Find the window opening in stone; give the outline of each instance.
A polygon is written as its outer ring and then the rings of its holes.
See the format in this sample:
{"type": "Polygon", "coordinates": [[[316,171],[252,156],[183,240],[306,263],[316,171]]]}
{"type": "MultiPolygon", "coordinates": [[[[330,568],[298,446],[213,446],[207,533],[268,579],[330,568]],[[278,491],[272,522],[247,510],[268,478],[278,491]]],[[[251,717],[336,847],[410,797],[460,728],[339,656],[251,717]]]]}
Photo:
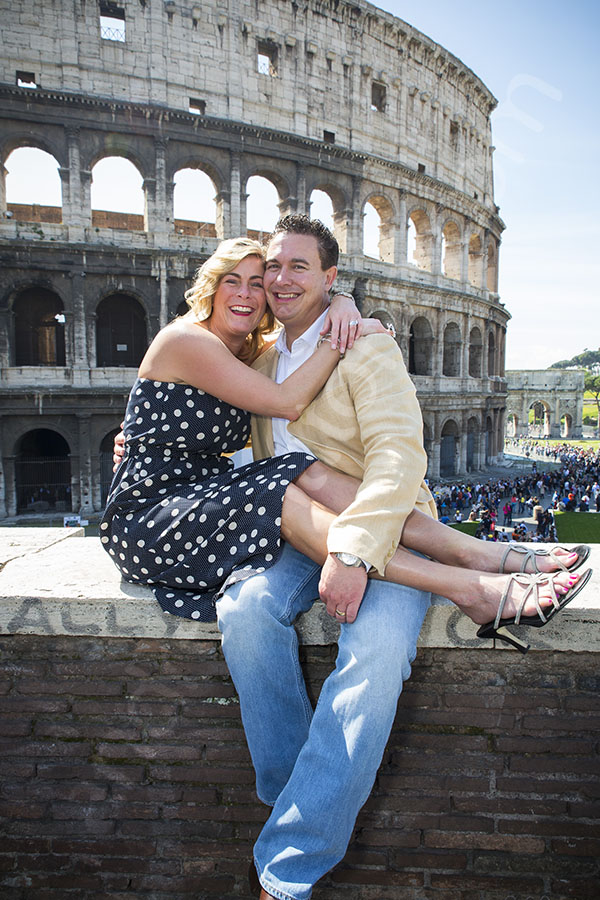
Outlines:
{"type": "Polygon", "coordinates": [[[488,338],[488,376],[492,376],[496,375],[496,344],[494,334],[490,331],[488,338]]]}
{"type": "Polygon", "coordinates": [[[15,476],[17,500],[17,512],[43,512],[51,510],[70,512],[72,507],[71,493],[70,447],[61,435],[51,429],[36,429],[26,433],[20,440],[15,459],[15,476]]]}
{"type": "Polygon", "coordinates": [[[422,174],[423,174],[426,172],[426,168],[425,164],[419,163],[418,166],[418,172],[422,174]]]}
{"type": "Polygon", "coordinates": [[[37,222],[60,223],[62,219],[62,187],[59,171],[59,163],[51,154],[34,147],[23,147],[15,150],[10,154],[5,163],[6,173],[6,196],[8,217],[23,222],[37,222]]]}
{"type": "Polygon", "coordinates": [[[138,367],[147,348],[146,318],[143,308],[135,298],[123,293],[115,293],[101,301],[97,308],[96,319],[96,335],[97,367],[138,367]]]}
{"type": "Polygon", "coordinates": [[[446,327],[444,333],[443,362],[443,376],[457,377],[460,376],[461,364],[461,336],[459,326],[455,323],[449,323],[446,327]]]}
{"type": "Polygon", "coordinates": [[[58,295],[51,291],[41,288],[29,288],[19,294],[14,303],[13,308],[15,328],[15,366],[51,366],[60,367],[65,366],[65,320],[62,301],[58,295]]]}
{"type": "Polygon", "coordinates": [[[407,262],[426,271],[431,271],[433,240],[429,218],[423,210],[416,210],[410,214],[407,224],[407,262]]]}
{"type": "Polygon", "coordinates": [[[479,450],[479,426],[476,418],[472,417],[468,420],[467,427],[467,442],[466,465],[467,471],[471,471],[478,467],[477,461],[479,450]]]}
{"type": "Polygon", "coordinates": [[[216,188],[210,177],[204,172],[198,169],[186,168],[176,172],[173,179],[174,185],[173,202],[174,230],[179,234],[197,235],[213,238],[217,237],[216,226],[217,209],[216,204],[216,188]]]}
{"type": "Polygon", "coordinates": [[[100,30],[101,38],[105,40],[121,42],[125,42],[125,10],[117,5],[109,3],[100,3],[100,30]]]}
{"type": "Polygon", "coordinates": [[[386,87],[384,84],[373,81],[371,87],[371,110],[384,113],[386,109],[386,87]]]}
{"type": "Polygon", "coordinates": [[[204,115],[206,111],[206,101],[201,99],[189,98],[189,112],[195,114],[200,115],[204,115]]]}
{"type": "Polygon", "coordinates": [[[16,73],[16,86],[34,89],[38,87],[34,73],[17,70],[16,73]]]}
{"type": "Polygon", "coordinates": [[[468,279],[470,284],[476,287],[481,287],[482,277],[482,250],[480,237],[476,234],[472,234],[469,239],[468,254],[468,279]]]}
{"type": "Polygon", "coordinates": [[[432,329],[430,324],[425,317],[420,316],[415,319],[411,325],[409,335],[409,361],[408,368],[410,374],[419,375],[428,375],[432,374],[433,347],[434,342],[432,329]]]}
{"type": "Polygon", "coordinates": [[[363,214],[363,254],[370,258],[381,260],[380,241],[380,232],[382,221],[377,209],[370,202],[366,202],[364,207],[363,214]]]}
{"type": "Polygon", "coordinates": [[[456,467],[458,444],[458,425],[452,420],[450,420],[443,425],[440,441],[440,475],[444,477],[453,476],[456,472],[456,467]]]}
{"type": "Polygon", "coordinates": [[[479,378],[482,374],[483,341],[481,332],[479,328],[475,327],[470,331],[469,348],[469,376],[479,378]]]}
{"type": "Polygon", "coordinates": [[[323,138],[324,142],[331,143],[335,143],[335,133],[324,129],[323,134],[323,138]]]}
{"type": "Polygon", "coordinates": [[[133,163],[123,157],[114,157],[102,158],[92,169],[91,197],[92,225],[98,228],[112,228],[121,230],[144,230],[145,199],[142,176],[133,163]]]}
{"type": "Polygon", "coordinates": [[[333,203],[330,196],[323,190],[316,189],[311,192],[310,199],[310,218],[320,220],[328,228],[333,232],[334,230],[334,210],[333,203]]]}
{"type": "Polygon", "coordinates": [[[498,283],[497,252],[496,245],[491,239],[488,243],[488,253],[487,266],[486,281],[488,292],[497,293],[498,283]]]}
{"type": "Polygon", "coordinates": [[[253,239],[261,240],[271,232],[280,216],[279,204],[280,200],[276,187],[270,180],[262,176],[251,176],[247,182],[246,188],[247,200],[246,209],[247,235],[253,239]]]}
{"type": "Polygon", "coordinates": [[[278,49],[277,45],[269,41],[258,41],[257,50],[257,69],[258,73],[272,77],[278,76],[278,49]]]}
{"type": "Polygon", "coordinates": [[[460,233],[457,225],[453,222],[448,222],[443,229],[442,234],[442,271],[445,276],[459,281],[461,277],[461,252],[460,233]]]}

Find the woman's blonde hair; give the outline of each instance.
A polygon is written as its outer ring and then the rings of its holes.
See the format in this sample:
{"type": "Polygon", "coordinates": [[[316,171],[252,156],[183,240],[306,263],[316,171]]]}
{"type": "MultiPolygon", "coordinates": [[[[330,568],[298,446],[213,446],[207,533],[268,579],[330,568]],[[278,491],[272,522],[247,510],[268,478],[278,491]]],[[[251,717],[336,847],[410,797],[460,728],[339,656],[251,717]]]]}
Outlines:
{"type": "MultiPolygon", "coordinates": [[[[235,270],[236,266],[245,258],[255,256],[264,262],[264,250],[259,242],[245,237],[223,240],[218,246],[217,250],[198,268],[191,288],[185,292],[184,297],[190,309],[188,315],[192,315],[201,321],[207,319],[212,314],[213,300],[220,281],[224,276],[235,270]]],[[[256,328],[248,336],[239,358],[245,361],[252,361],[259,353],[264,343],[264,335],[275,331],[276,321],[269,307],[256,328]]]]}

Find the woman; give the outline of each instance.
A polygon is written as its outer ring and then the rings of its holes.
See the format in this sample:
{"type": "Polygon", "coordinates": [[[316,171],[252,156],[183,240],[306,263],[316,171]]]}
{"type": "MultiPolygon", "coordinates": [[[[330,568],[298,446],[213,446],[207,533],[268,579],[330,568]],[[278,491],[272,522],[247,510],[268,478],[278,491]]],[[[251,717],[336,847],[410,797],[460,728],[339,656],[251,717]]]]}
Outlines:
{"type": "MultiPolygon", "coordinates": [[[[233,470],[225,454],[246,444],[250,412],[295,420],[322,387],[341,355],[325,342],[302,367],[280,385],[247,367],[264,348],[264,335],[275,327],[267,308],[262,284],[263,258],[259,243],[242,238],[223,242],[201,269],[191,290],[186,295],[191,311],[158,333],[145,356],[130,397],[124,430],[128,454],[116,474],[101,528],[102,542],[128,580],[150,583],[164,611],[204,621],[214,618],[214,602],[226,586],[272,565],[278,554],[281,536],[315,560],[323,562],[327,554],[326,535],[333,518],[352,501],[358,482],[326,467],[306,453],[291,453],[233,470]]],[[[403,546],[429,555],[434,545],[439,562],[426,561],[400,548],[386,569],[386,579],[448,595],[479,624],[489,623],[499,611],[505,618],[534,617],[528,624],[542,624],[546,618],[541,609],[551,607],[549,618],[560,605],[556,596],[574,596],[578,577],[565,570],[554,576],[486,576],[485,572],[520,571],[522,559],[515,553],[498,554],[480,549],[481,544],[414,511],[403,529],[403,546]]],[[[332,333],[341,335],[340,350],[354,331],[356,308],[345,300],[329,314],[332,333]]],[[[546,573],[582,564],[586,550],[571,554],[559,548],[552,557],[540,557],[540,566],[546,573]]],[[[343,621],[352,622],[358,610],[330,601],[327,610],[343,621]]],[[[364,331],[382,330],[380,323],[366,320],[364,331]]],[[[530,554],[523,563],[533,568],[538,558],[530,554]]]]}

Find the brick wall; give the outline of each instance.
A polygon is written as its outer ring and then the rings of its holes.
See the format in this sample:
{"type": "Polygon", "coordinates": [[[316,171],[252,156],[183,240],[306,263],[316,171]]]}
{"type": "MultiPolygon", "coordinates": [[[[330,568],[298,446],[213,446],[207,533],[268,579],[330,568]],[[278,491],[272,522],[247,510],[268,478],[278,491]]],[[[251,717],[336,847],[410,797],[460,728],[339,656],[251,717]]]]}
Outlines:
{"type": "MultiPolygon", "coordinates": [[[[206,900],[248,898],[247,873],[252,844],[266,815],[253,792],[253,775],[239,716],[239,706],[216,640],[200,640],[13,635],[0,637],[2,680],[0,895],[4,900],[119,900],[132,897],[206,900]]],[[[597,654],[532,652],[526,658],[510,652],[422,648],[401,700],[397,718],[373,794],[358,819],[354,838],[344,862],[315,889],[314,900],[585,900],[597,897],[600,864],[598,734],[599,716],[597,654]]],[[[335,646],[304,646],[305,669],[313,695],[332,664],[335,646]]]]}

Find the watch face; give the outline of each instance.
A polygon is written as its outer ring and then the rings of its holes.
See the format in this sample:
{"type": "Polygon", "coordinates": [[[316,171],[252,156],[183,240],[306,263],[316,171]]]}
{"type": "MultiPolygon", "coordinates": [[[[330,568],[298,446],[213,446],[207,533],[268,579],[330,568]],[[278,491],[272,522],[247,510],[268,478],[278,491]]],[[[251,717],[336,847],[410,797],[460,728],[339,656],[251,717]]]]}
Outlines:
{"type": "Polygon", "coordinates": [[[339,552],[335,554],[342,564],[349,567],[357,567],[362,564],[360,558],[352,554],[344,552],[339,552]]]}

